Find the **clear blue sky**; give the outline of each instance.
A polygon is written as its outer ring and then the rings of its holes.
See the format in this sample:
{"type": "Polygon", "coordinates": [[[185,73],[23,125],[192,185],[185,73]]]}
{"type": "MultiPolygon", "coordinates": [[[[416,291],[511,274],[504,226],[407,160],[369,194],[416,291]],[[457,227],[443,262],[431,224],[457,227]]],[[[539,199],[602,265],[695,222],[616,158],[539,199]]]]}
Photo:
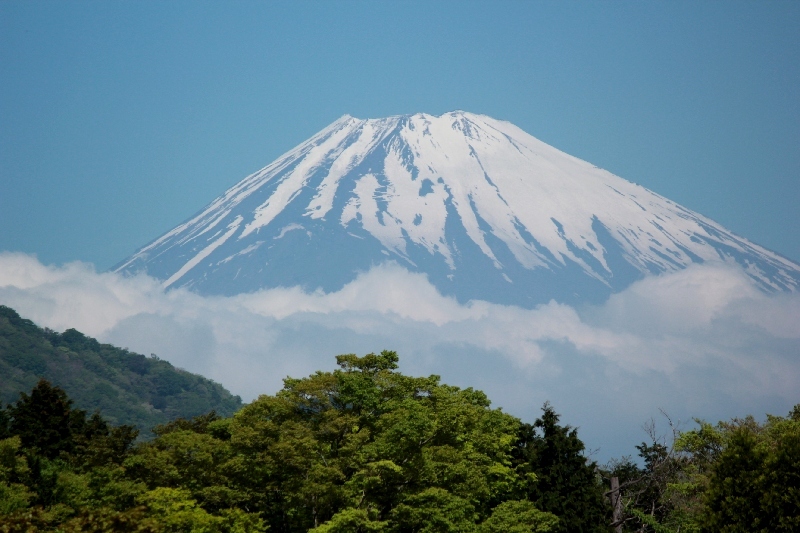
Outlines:
{"type": "Polygon", "coordinates": [[[508,120],[544,141],[709,216],[737,233],[797,261],[800,255],[800,2],[197,2],[45,2],[0,1],[0,250],[32,252],[47,264],[82,259],[104,270],[195,212],[221,192],[345,113],[364,118],[421,112],[437,114],[459,108],[508,120]]]}

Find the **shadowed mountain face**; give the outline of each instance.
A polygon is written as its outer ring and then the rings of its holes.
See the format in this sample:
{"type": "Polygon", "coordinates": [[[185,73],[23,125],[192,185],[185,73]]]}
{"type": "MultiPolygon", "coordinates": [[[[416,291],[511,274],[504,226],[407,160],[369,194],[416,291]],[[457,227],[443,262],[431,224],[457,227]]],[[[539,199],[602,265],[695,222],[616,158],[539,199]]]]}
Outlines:
{"type": "Polygon", "coordinates": [[[562,303],[599,302],[644,276],[682,269],[693,263],[720,261],[738,265],[765,290],[796,291],[800,282],[800,266],[736,235],[712,221],[650,191],[548,146],[508,122],[459,111],[437,116],[419,114],[364,121],[346,115],[277,160],[233,186],[195,216],[144,247],[113,269],[130,275],[141,271],[164,281],[164,287],[187,287],[202,294],[232,295],[267,288],[299,285],[306,289],[337,290],[374,265],[393,260],[413,272],[423,272],[441,292],[463,302],[473,299],[530,307],[554,299],[562,303]]]}

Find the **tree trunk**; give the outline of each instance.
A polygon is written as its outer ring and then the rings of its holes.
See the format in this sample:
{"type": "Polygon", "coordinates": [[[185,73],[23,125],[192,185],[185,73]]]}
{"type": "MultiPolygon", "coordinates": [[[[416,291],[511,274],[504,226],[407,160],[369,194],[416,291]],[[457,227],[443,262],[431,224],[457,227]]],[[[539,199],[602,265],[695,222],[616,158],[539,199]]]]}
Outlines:
{"type": "Polygon", "coordinates": [[[616,533],[622,533],[622,503],[618,477],[611,477],[611,486],[610,497],[613,510],[612,519],[612,524],[616,533]]]}

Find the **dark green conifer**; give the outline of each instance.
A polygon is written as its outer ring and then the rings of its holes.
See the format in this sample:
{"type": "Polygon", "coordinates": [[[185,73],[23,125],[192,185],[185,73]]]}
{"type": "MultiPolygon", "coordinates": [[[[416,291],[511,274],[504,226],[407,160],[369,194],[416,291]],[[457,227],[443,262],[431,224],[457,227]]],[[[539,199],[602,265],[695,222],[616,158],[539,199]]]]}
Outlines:
{"type": "Polygon", "coordinates": [[[85,413],[78,411],[73,414],[72,403],[63,390],[41,379],[29,395],[23,392],[15,405],[9,407],[8,412],[11,420],[9,426],[11,434],[19,436],[24,447],[36,449],[40,455],[50,459],[56,458],[62,452],[71,452],[73,445],[73,426],[85,423],[85,413]]]}
{"type": "Polygon", "coordinates": [[[608,530],[610,506],[603,497],[603,488],[598,479],[596,465],[583,455],[584,445],[577,435],[577,430],[567,425],[559,425],[559,416],[550,404],[543,405],[543,415],[532,424],[521,424],[515,449],[515,459],[518,469],[535,474],[536,479],[527,485],[526,497],[535,504],[538,509],[552,513],[559,517],[558,531],[574,533],[603,532],[608,530]]]}

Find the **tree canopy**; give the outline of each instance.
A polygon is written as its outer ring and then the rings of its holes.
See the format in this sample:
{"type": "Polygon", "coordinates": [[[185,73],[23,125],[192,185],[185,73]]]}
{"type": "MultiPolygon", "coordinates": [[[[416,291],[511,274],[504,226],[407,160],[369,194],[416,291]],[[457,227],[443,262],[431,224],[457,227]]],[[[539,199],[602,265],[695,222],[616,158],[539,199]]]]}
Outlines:
{"type": "Polygon", "coordinates": [[[0,530],[101,528],[110,523],[121,530],[161,531],[394,532],[544,532],[565,530],[563,524],[596,522],[584,530],[603,530],[607,516],[595,513],[585,493],[602,495],[601,483],[582,454],[583,447],[574,430],[562,426],[550,405],[535,426],[543,431],[532,435],[518,419],[493,407],[483,392],[441,384],[439,376],[409,377],[397,371],[398,354],[388,351],[361,357],[351,354],[337,357],[338,369],[300,379],[287,378],[277,395],[263,395],[227,419],[212,413],[190,419],[180,419],[154,428],[155,439],[130,447],[134,434],[107,425],[89,430],[101,421],[73,408],[63,391],[44,382],[4,411],[7,438],[0,442],[8,466],[0,480],[3,504],[0,530]],[[50,413],[37,419],[32,432],[23,428],[33,411],[50,413]],[[541,480],[569,477],[567,483],[538,486],[541,480]],[[551,440],[560,448],[557,456],[546,455],[551,440]],[[540,507],[558,499],[568,500],[552,510],[540,507]],[[525,442],[527,452],[519,454],[521,440],[525,442]],[[105,463],[93,460],[105,452],[105,463]],[[579,478],[589,485],[578,490],[579,478]],[[566,512],[590,518],[578,520],[566,512]]]}
{"type": "Polygon", "coordinates": [[[77,409],[63,390],[43,380],[0,412],[0,532],[72,531],[349,533],[354,532],[415,533],[640,532],[788,532],[800,530],[800,406],[787,417],[770,417],[762,424],[749,417],[713,425],[699,420],[697,428],[637,446],[640,461],[624,458],[602,467],[587,459],[576,429],[562,423],[553,406],[544,404],[541,416],[529,425],[495,407],[481,391],[442,384],[439,376],[413,377],[399,373],[397,353],[386,351],[376,354],[339,356],[337,370],[288,379],[275,395],[263,395],[228,418],[212,412],[155,426],[153,440],[136,442],[136,428],[110,424],[98,414],[77,409]],[[610,478],[617,477],[622,506],[612,517],[608,486],[610,478]]]}
{"type": "Polygon", "coordinates": [[[618,476],[624,503],[623,531],[667,533],[688,532],[706,533],[787,532],[800,531],[800,404],[787,417],[767,416],[766,422],[758,423],[752,416],[714,424],[697,419],[697,428],[686,431],[673,431],[672,442],[654,441],[637,446],[643,463],[642,468],[628,458],[609,465],[606,476],[618,476]]]}

